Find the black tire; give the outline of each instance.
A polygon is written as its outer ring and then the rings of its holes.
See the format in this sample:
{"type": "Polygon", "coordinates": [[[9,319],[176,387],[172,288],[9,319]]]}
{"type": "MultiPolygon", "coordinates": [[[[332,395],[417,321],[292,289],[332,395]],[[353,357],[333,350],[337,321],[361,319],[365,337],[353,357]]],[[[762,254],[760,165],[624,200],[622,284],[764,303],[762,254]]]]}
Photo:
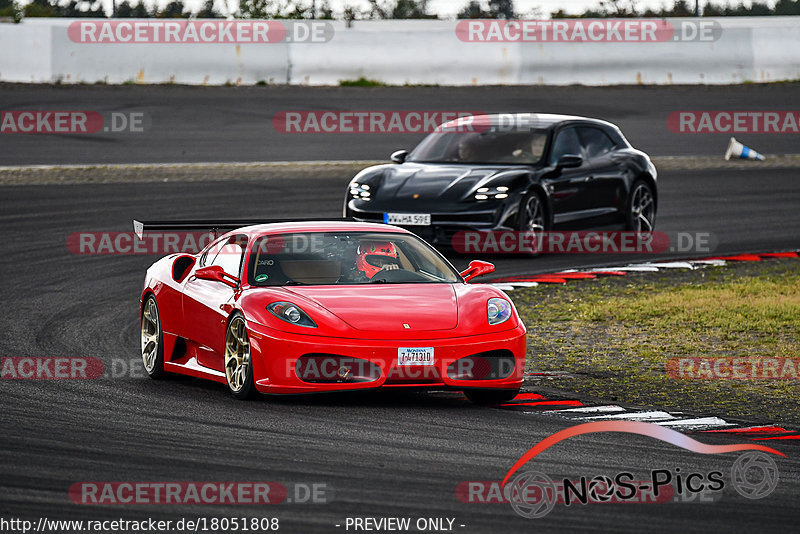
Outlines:
{"type": "Polygon", "coordinates": [[[469,389],[464,391],[465,394],[472,403],[479,405],[495,405],[504,403],[509,401],[516,397],[519,392],[519,388],[513,389],[469,389]]]}
{"type": "Polygon", "coordinates": [[[150,378],[155,379],[160,379],[165,376],[164,365],[164,357],[163,332],[161,327],[160,314],[156,301],[153,295],[148,295],[143,303],[140,320],[141,346],[142,359],[145,370],[150,378]]]}
{"type": "Polygon", "coordinates": [[[249,341],[244,316],[237,311],[230,319],[226,328],[226,333],[224,353],[224,367],[227,385],[234,398],[241,400],[251,399],[258,395],[254,385],[253,372],[249,341]],[[243,361],[247,361],[244,370],[239,369],[243,365],[243,361]]]}
{"type": "Polygon", "coordinates": [[[656,210],[655,196],[652,187],[645,181],[640,179],[635,181],[631,188],[631,192],[627,201],[626,216],[626,230],[638,232],[649,232],[655,230],[656,210]],[[646,202],[647,206],[643,206],[646,202]]]}
{"type": "MultiPolygon", "coordinates": [[[[543,246],[542,239],[542,234],[550,229],[550,220],[544,198],[538,191],[531,191],[523,197],[518,208],[517,225],[517,229],[522,232],[534,232],[536,235],[536,245],[539,249],[543,246]]],[[[534,252],[530,255],[535,255],[539,252],[534,252]]]]}

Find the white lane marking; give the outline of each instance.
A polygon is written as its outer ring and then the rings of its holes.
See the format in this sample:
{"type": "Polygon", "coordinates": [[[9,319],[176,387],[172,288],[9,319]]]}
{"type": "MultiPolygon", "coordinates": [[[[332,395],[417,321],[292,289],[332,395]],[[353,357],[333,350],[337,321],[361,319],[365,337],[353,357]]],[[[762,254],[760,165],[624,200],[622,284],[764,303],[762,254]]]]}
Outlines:
{"type": "Polygon", "coordinates": [[[586,420],[620,420],[643,421],[667,421],[677,419],[669,413],[662,411],[647,411],[645,412],[633,412],[610,415],[606,415],[587,417],[583,418],[586,420]]]}
{"type": "MultiPolygon", "coordinates": [[[[673,414],[660,411],[651,411],[649,412],[627,413],[618,413],[614,415],[608,415],[575,417],[570,419],[591,420],[619,420],[651,421],[657,424],[679,430],[694,430],[721,427],[736,426],[732,423],[729,423],[722,419],[714,416],[707,417],[679,419],[673,414]]],[[[565,415],[597,413],[625,412],[625,408],[617,405],[605,405],[601,406],[592,406],[554,410],[549,410],[541,413],[556,415],[563,414],[565,415]]]]}
{"type": "MultiPolygon", "coordinates": [[[[657,272],[661,269],[686,269],[693,270],[707,266],[722,266],[726,265],[726,260],[710,259],[701,259],[699,260],[654,262],[638,264],[632,264],[625,266],[592,268],[580,270],[578,269],[568,269],[560,271],[562,273],[573,273],[577,272],[588,273],[612,271],[633,272],[657,272]]],[[[509,282],[501,284],[493,284],[505,290],[511,290],[514,286],[519,287],[533,287],[539,284],[535,282],[509,282]]],[[[547,272],[542,275],[546,276],[547,272]]]]}
{"type": "Polygon", "coordinates": [[[683,261],[678,261],[674,262],[660,262],[645,264],[654,266],[660,269],[688,269],[693,270],[698,268],[689,262],[683,261]]]}
{"type": "Polygon", "coordinates": [[[497,284],[490,284],[497,288],[501,290],[506,291],[514,290],[515,288],[513,285],[496,283],[497,284]]]}
{"type": "Polygon", "coordinates": [[[713,417],[707,417],[688,419],[682,419],[671,421],[656,422],[655,424],[681,429],[690,429],[716,427],[727,426],[735,426],[731,423],[729,423],[720,418],[711,416],[713,417]]]}
{"type": "Polygon", "coordinates": [[[555,410],[550,410],[543,413],[560,413],[564,412],[577,413],[601,413],[620,412],[624,412],[626,408],[616,405],[606,405],[602,406],[592,406],[555,410]]]}
{"type": "Polygon", "coordinates": [[[711,259],[709,260],[691,260],[692,263],[701,265],[722,266],[726,265],[726,261],[724,260],[719,260],[711,259]]]}
{"type": "Polygon", "coordinates": [[[623,267],[616,267],[605,269],[597,269],[600,270],[605,270],[638,272],[658,272],[659,268],[652,265],[631,265],[623,267]]]}

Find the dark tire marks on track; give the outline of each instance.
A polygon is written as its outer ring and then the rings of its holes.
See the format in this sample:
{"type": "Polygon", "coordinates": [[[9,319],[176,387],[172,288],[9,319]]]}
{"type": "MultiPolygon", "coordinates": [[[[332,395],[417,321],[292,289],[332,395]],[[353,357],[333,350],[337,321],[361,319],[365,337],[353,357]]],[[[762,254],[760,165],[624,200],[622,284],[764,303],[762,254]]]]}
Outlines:
{"type": "MultiPolygon", "coordinates": [[[[472,406],[455,395],[396,393],[234,401],[222,386],[189,378],[155,382],[145,377],[138,358],[138,297],[149,256],[74,256],[65,249],[68,233],[89,230],[129,231],[131,218],[172,218],[325,215],[337,216],[344,182],[310,177],[304,180],[3,187],[0,199],[4,244],[0,262],[3,271],[0,352],[3,356],[91,356],[101,358],[106,366],[134,364],[136,375],[86,381],[0,381],[3,402],[0,429],[0,507],[3,517],[102,518],[278,516],[282,532],[336,532],[346,516],[447,516],[466,526],[461,532],[591,531],[786,531],[796,525],[800,450],[790,442],[778,445],[790,458],[778,460],[781,481],[775,493],[763,501],[748,502],[730,490],[718,504],[558,506],[547,518],[533,521],[516,516],[508,505],[462,504],[455,496],[456,485],[463,480],[497,480],[534,443],[569,423],[544,416],[472,406]],[[335,500],[329,504],[263,506],[79,506],[70,502],[66,493],[72,482],[85,481],[236,481],[326,482],[335,500]]],[[[724,251],[797,248],[798,190],[794,172],[777,170],[759,173],[663,173],[659,229],[717,231],[724,251]]],[[[720,469],[727,475],[735,456],[699,456],[647,438],[604,434],[564,442],[536,459],[532,467],[554,477],[576,477],[630,470],[644,477],[650,469],[681,467],[682,472],[720,469]]],[[[534,259],[500,258],[500,274],[550,270],[617,259],[604,257],[544,256],[534,259]]],[[[727,438],[703,435],[703,442],[724,443],[727,438]]]]}
{"type": "MultiPolygon", "coordinates": [[[[271,122],[277,112],[297,110],[408,110],[565,113],[597,117],[617,123],[634,146],[653,155],[723,155],[731,134],[695,135],[670,133],[665,121],[671,112],[685,110],[792,110],[800,85],[796,83],[729,86],[509,87],[394,87],[360,88],[278,86],[269,87],[113,86],[50,86],[0,84],[1,110],[90,110],[102,112],[144,112],[152,123],[144,134],[40,135],[0,135],[0,165],[95,163],[139,163],[332,160],[372,160],[385,158],[396,149],[413,147],[423,135],[279,134],[271,122]]],[[[798,153],[795,134],[738,135],[739,140],[766,154],[798,153]]]]}

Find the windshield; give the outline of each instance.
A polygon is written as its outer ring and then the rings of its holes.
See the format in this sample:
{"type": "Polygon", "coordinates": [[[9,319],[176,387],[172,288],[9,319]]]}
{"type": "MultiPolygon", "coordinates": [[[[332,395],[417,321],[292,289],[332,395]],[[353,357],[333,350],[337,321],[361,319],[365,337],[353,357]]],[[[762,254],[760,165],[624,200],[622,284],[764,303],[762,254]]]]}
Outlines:
{"type": "Polygon", "coordinates": [[[308,285],[347,285],[377,283],[453,283],[462,281],[460,276],[444,258],[422,240],[411,234],[367,232],[308,232],[263,236],[254,241],[248,268],[248,282],[255,286],[308,285]]]}
{"type": "Polygon", "coordinates": [[[466,163],[536,164],[542,159],[548,135],[546,130],[506,131],[498,131],[491,129],[483,132],[455,133],[449,132],[432,133],[421,142],[408,157],[408,161],[425,162],[466,163]]]}

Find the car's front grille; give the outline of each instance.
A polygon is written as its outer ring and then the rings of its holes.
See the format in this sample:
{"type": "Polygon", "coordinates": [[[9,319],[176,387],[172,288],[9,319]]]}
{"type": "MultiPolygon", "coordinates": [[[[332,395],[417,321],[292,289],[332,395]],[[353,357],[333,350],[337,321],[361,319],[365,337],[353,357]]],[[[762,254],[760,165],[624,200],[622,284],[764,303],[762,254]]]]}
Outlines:
{"type": "Polygon", "coordinates": [[[511,351],[504,349],[482,352],[456,360],[449,365],[447,369],[447,376],[454,380],[486,380],[501,379],[509,377],[513,373],[515,366],[515,358],[511,351]]]}
{"type": "Polygon", "coordinates": [[[296,361],[295,374],[303,381],[313,383],[338,383],[369,382],[378,380],[381,375],[380,367],[368,360],[340,355],[319,353],[310,353],[302,356],[296,361]]]}

